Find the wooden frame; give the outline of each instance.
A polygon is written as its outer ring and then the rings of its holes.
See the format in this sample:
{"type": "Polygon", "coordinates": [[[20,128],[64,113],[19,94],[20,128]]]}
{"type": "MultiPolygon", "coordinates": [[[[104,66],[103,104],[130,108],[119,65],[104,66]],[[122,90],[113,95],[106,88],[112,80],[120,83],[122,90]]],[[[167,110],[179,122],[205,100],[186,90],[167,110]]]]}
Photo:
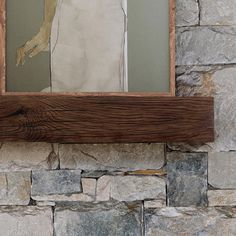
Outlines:
{"type": "Polygon", "coordinates": [[[14,93],[5,91],[5,16],[5,0],[1,0],[0,3],[0,117],[0,141],[40,141],[74,143],[72,142],[83,143],[124,142],[156,142],[179,141],[196,141],[209,142],[214,140],[214,125],[213,98],[178,98],[174,97],[175,93],[175,13],[175,0],[170,0],[170,93],[75,93],[71,94],[61,93],[14,93]]]}

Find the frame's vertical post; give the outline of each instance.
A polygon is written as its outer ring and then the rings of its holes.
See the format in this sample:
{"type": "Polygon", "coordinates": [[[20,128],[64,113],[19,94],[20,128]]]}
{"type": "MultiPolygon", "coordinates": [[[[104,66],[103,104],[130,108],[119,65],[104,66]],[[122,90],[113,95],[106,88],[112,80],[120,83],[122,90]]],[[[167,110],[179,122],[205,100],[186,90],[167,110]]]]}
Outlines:
{"type": "Polygon", "coordinates": [[[169,48],[170,52],[170,94],[173,96],[175,96],[175,0],[169,0],[170,10],[169,8],[170,14],[169,20],[170,19],[169,25],[170,35],[170,41],[169,39],[170,44],[169,48]]]}
{"type": "Polygon", "coordinates": [[[6,45],[5,44],[6,26],[5,22],[6,16],[6,2],[5,0],[1,0],[0,3],[0,95],[2,95],[5,91],[5,64],[6,66],[5,57],[5,50],[6,45]]]}
{"type": "Polygon", "coordinates": [[[127,16],[128,18],[127,13],[127,1],[129,0],[124,0],[122,1],[122,5],[125,15],[125,27],[124,32],[125,30],[124,35],[125,33],[124,38],[124,75],[123,73],[124,79],[124,84],[123,82],[124,86],[123,86],[124,88],[124,92],[128,92],[129,91],[128,86],[128,39],[127,24],[127,22],[128,24],[127,19],[128,21],[127,16]]]}

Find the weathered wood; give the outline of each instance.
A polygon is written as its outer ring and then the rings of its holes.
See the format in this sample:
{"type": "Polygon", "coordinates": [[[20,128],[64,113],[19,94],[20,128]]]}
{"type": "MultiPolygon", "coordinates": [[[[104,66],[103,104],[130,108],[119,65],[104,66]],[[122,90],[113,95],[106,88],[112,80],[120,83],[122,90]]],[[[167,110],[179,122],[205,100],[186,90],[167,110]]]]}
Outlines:
{"type": "Polygon", "coordinates": [[[214,140],[213,103],[213,98],[201,97],[186,98],[172,97],[163,97],[101,96],[30,96],[0,96],[0,141],[41,141],[71,143],[100,143],[123,142],[151,142],[184,141],[191,142],[195,141],[204,142],[210,142],[214,140]]]}

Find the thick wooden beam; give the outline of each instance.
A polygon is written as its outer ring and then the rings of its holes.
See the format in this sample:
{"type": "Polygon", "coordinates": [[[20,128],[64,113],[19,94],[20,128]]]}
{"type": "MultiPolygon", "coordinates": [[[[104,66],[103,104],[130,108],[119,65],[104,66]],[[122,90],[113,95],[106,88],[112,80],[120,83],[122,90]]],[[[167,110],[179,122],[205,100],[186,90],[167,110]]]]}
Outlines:
{"type": "Polygon", "coordinates": [[[172,97],[160,97],[116,96],[70,96],[66,95],[54,96],[47,95],[39,96],[27,95],[23,96],[11,95],[0,96],[0,141],[39,141],[69,143],[100,143],[123,142],[165,142],[169,141],[182,142],[210,142],[214,140],[214,119],[213,98],[199,97],[186,98],[172,97]]]}

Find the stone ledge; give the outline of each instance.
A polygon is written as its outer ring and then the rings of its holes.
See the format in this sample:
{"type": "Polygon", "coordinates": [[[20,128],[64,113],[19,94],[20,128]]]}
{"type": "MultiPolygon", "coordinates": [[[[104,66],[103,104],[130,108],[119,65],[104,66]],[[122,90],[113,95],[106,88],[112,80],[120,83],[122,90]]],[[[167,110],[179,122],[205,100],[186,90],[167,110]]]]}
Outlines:
{"type": "Polygon", "coordinates": [[[154,144],[91,144],[59,145],[59,149],[60,165],[62,169],[74,169],[91,170],[126,171],[150,169],[160,169],[164,164],[164,144],[158,144],[152,143],[154,144]]]}
{"type": "Polygon", "coordinates": [[[0,171],[4,172],[5,171],[27,171],[43,169],[55,169],[58,165],[57,148],[57,144],[54,145],[54,148],[51,144],[43,143],[36,143],[13,142],[2,143],[0,147],[0,171]],[[55,153],[54,150],[52,150],[55,149],[55,153]]]}

